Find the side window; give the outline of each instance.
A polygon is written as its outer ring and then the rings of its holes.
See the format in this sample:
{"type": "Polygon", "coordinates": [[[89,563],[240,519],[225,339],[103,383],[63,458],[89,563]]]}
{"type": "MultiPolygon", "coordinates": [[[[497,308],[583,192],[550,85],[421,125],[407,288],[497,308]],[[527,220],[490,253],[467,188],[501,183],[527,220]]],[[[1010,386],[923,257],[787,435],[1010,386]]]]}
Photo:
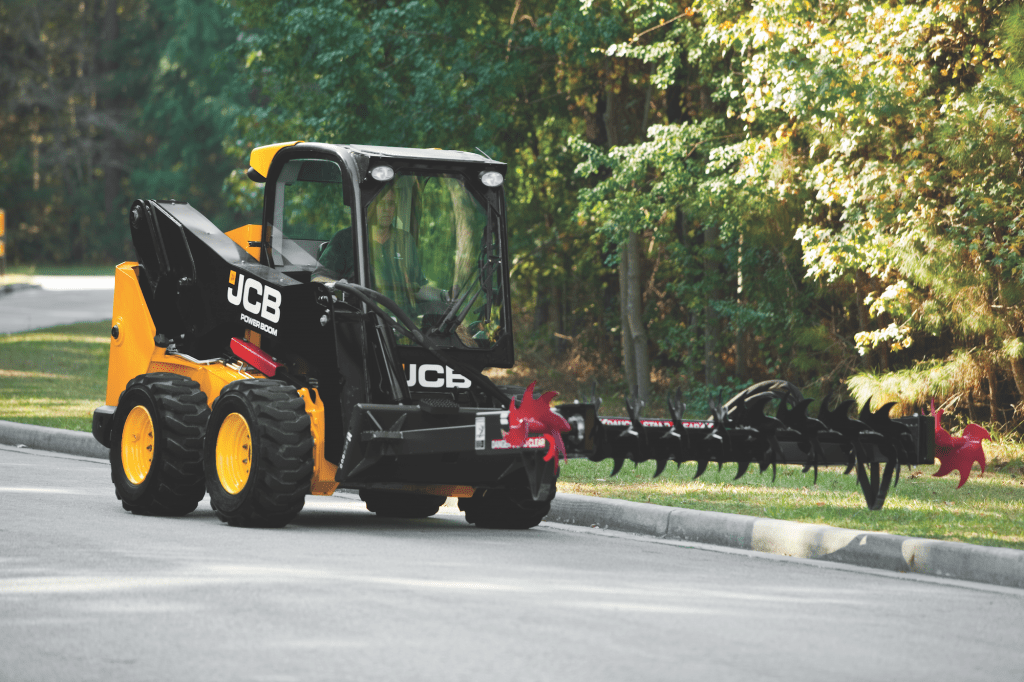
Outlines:
{"type": "Polygon", "coordinates": [[[352,237],[350,201],[347,195],[345,177],[341,168],[336,162],[319,159],[295,159],[286,163],[276,183],[271,242],[272,256],[276,265],[289,265],[315,267],[323,264],[325,255],[333,256],[331,265],[342,266],[345,258],[352,260],[353,241],[352,237]]]}

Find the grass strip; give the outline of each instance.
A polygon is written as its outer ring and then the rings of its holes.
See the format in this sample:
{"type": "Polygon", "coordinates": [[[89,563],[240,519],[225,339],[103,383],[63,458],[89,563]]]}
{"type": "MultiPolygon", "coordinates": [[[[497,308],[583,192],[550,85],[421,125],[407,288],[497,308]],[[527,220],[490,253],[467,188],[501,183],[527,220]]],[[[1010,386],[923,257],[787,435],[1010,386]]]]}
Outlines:
{"type": "Polygon", "coordinates": [[[92,412],[105,401],[110,325],[109,321],[72,324],[23,333],[0,335],[0,420],[4,420],[81,431],[91,431],[92,412]]]}
{"type": "Polygon", "coordinates": [[[7,265],[6,276],[30,277],[35,276],[113,276],[116,266],[112,264],[105,265],[7,265]]]}

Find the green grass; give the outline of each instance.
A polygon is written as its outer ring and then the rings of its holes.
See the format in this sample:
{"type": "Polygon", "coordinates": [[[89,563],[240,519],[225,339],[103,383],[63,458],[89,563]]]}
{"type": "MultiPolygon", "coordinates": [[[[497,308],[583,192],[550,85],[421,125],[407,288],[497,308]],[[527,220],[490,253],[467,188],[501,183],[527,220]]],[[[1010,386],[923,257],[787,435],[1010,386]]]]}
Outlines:
{"type": "Polygon", "coordinates": [[[781,467],[773,484],[770,470],[760,475],[755,465],[739,480],[735,482],[736,464],[726,464],[720,473],[713,464],[701,478],[692,481],[697,465],[688,462],[679,469],[672,465],[657,479],[653,479],[654,463],[648,462],[635,467],[628,462],[615,478],[610,478],[611,460],[595,463],[583,459],[564,462],[558,485],[558,491],[703,510],[723,512],[952,541],[1024,549],[1024,463],[1004,444],[990,450],[1008,452],[989,456],[988,472],[981,477],[977,466],[965,486],[957,490],[958,474],[936,479],[930,475],[938,469],[933,465],[903,470],[897,488],[891,489],[882,511],[868,511],[855,475],[844,476],[841,468],[821,469],[816,486],[811,472],[804,474],[798,466],[781,467]]]}
{"type": "Polygon", "coordinates": [[[113,276],[116,265],[112,264],[104,265],[7,265],[6,276],[30,277],[35,275],[44,276],[113,276]]]}
{"type": "MultiPolygon", "coordinates": [[[[990,467],[983,477],[977,469],[964,487],[956,490],[956,475],[939,479],[931,477],[937,466],[925,466],[911,471],[903,470],[898,487],[891,490],[883,511],[868,511],[854,476],[843,476],[840,469],[822,469],[816,486],[811,475],[794,466],[781,467],[773,484],[770,472],[759,474],[755,466],[739,481],[733,481],[736,465],[725,465],[720,473],[714,466],[694,482],[695,463],[669,467],[659,479],[653,479],[654,464],[626,465],[616,477],[610,479],[611,461],[570,460],[562,465],[559,491],[689,508],[724,512],[921,537],[1024,549],[1024,448],[1005,437],[985,445],[990,467]]],[[[0,419],[89,432],[93,410],[104,402],[110,322],[93,322],[0,336],[0,419]]]]}
{"type": "Polygon", "coordinates": [[[24,333],[0,335],[0,420],[4,420],[90,432],[93,411],[105,401],[110,322],[89,322],[56,327],[24,333]]]}

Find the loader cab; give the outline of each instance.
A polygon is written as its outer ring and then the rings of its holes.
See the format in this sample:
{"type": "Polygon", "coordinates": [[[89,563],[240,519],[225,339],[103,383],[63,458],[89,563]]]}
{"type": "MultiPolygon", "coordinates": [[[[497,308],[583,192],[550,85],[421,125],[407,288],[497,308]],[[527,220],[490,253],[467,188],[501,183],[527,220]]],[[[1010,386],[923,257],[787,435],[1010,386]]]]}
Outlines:
{"type": "MultiPolygon", "coordinates": [[[[294,279],[313,284],[345,279],[376,290],[396,302],[437,345],[475,367],[511,367],[513,361],[504,200],[502,182],[507,167],[480,155],[462,152],[350,145],[289,143],[275,146],[264,168],[266,179],[261,262],[294,279]]],[[[395,339],[401,364],[436,363],[436,358],[401,335],[395,339]]]]}

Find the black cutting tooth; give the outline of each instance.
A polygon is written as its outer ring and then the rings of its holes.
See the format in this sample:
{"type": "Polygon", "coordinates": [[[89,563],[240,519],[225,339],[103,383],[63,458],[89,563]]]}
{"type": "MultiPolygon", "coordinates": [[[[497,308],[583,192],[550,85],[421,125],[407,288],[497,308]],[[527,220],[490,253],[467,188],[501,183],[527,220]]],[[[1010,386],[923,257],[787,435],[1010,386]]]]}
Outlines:
{"type": "Polygon", "coordinates": [[[590,402],[595,405],[595,411],[599,412],[601,405],[603,401],[598,395],[598,388],[597,379],[595,378],[592,383],[591,400],[590,402]]]}
{"type": "Polygon", "coordinates": [[[614,477],[622,468],[626,460],[622,458],[615,458],[614,461],[614,465],[609,477],[614,477]]]}
{"type": "Polygon", "coordinates": [[[820,407],[819,412],[818,419],[830,429],[838,432],[847,437],[852,437],[861,431],[865,430],[863,423],[851,419],[849,415],[850,408],[855,404],[855,400],[845,400],[840,403],[835,410],[829,410],[827,406],[827,402],[823,402],[820,407]]]}
{"type": "Polygon", "coordinates": [[[859,416],[861,421],[868,425],[868,427],[885,435],[889,435],[890,432],[901,431],[906,427],[894,421],[889,417],[890,410],[895,406],[896,402],[889,402],[884,404],[876,411],[871,411],[871,401],[869,400],[863,407],[859,416]]]}
{"type": "Polygon", "coordinates": [[[812,455],[805,464],[802,469],[802,473],[807,473],[813,468],[814,473],[814,477],[813,481],[815,485],[817,483],[819,464],[816,456],[812,455]]]}
{"type": "Polygon", "coordinates": [[[887,437],[898,439],[904,434],[911,434],[910,429],[905,425],[895,421],[889,416],[889,412],[896,403],[892,402],[887,403],[882,406],[876,411],[872,412],[870,408],[870,400],[862,409],[860,418],[869,428],[882,434],[887,437]]]}
{"type": "Polygon", "coordinates": [[[697,470],[694,477],[694,480],[698,478],[703,475],[706,470],[710,460],[699,460],[697,463],[697,470]]]}
{"type": "Polygon", "coordinates": [[[708,444],[714,444],[721,445],[724,441],[723,434],[718,431],[714,429],[704,437],[703,441],[708,444]]]}
{"type": "Polygon", "coordinates": [[[808,414],[808,408],[813,399],[805,399],[797,403],[791,410],[788,406],[786,402],[781,402],[777,414],[778,419],[786,426],[806,435],[812,434],[825,430],[825,426],[821,421],[811,418],[808,414]]]}
{"type": "Polygon", "coordinates": [[[685,413],[686,405],[681,399],[681,389],[677,389],[675,394],[670,393],[667,397],[668,408],[672,419],[675,422],[680,422],[683,415],[685,413]]]}
{"type": "Polygon", "coordinates": [[[905,454],[910,457],[914,448],[913,443],[912,431],[908,426],[892,419],[888,414],[896,403],[888,402],[872,413],[869,400],[861,410],[860,418],[869,428],[878,433],[896,450],[897,458],[902,460],[901,454],[905,454]]]}
{"type": "Polygon", "coordinates": [[[632,398],[626,397],[625,401],[627,411],[631,420],[638,421],[645,406],[645,402],[639,398],[635,389],[632,398]]]}
{"type": "Polygon", "coordinates": [[[738,422],[756,429],[763,434],[768,435],[774,434],[778,429],[783,427],[782,422],[776,418],[765,414],[764,409],[773,398],[770,394],[760,394],[746,400],[739,411],[743,418],[733,418],[738,422]]]}
{"type": "Polygon", "coordinates": [[[659,459],[656,463],[656,469],[653,477],[656,478],[660,476],[663,472],[666,467],[669,460],[665,459],[659,459]]]}
{"type": "Polygon", "coordinates": [[[667,443],[674,457],[680,457],[690,448],[689,439],[687,431],[682,425],[682,415],[684,414],[686,406],[681,400],[681,392],[677,391],[676,395],[670,394],[667,397],[668,409],[671,416],[673,427],[662,436],[662,440],[671,441],[675,439],[676,443],[667,443]]]}

